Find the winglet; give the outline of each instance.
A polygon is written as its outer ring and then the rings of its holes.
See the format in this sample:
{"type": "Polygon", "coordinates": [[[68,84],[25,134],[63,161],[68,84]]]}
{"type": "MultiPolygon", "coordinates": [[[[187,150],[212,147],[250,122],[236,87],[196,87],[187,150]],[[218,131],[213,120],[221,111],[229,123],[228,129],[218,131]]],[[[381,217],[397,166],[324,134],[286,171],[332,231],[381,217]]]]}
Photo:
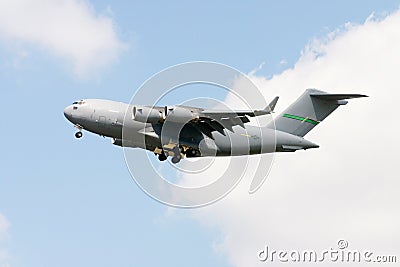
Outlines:
{"type": "Polygon", "coordinates": [[[276,96],[270,103],[269,105],[264,108],[264,110],[268,111],[269,112],[273,112],[279,98],[279,96],[276,96]]]}

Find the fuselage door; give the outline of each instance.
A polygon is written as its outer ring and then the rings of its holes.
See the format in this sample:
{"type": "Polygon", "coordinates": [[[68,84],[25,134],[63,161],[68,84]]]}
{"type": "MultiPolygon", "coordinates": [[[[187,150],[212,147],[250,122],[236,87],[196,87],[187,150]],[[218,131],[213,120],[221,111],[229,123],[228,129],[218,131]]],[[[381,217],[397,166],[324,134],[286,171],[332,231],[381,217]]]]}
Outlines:
{"type": "Polygon", "coordinates": [[[104,116],[99,116],[99,118],[97,122],[98,123],[98,127],[101,128],[106,128],[106,117],[104,116]]]}

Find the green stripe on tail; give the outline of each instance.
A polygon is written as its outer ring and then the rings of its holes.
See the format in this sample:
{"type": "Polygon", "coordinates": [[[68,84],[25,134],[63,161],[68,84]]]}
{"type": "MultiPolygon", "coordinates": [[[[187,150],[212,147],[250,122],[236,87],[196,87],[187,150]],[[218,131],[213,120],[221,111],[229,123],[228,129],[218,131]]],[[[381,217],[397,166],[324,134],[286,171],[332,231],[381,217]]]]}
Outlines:
{"type": "Polygon", "coordinates": [[[294,115],[288,114],[284,114],[283,117],[284,117],[297,120],[304,122],[310,123],[315,125],[319,124],[319,121],[314,120],[307,118],[294,115]]]}

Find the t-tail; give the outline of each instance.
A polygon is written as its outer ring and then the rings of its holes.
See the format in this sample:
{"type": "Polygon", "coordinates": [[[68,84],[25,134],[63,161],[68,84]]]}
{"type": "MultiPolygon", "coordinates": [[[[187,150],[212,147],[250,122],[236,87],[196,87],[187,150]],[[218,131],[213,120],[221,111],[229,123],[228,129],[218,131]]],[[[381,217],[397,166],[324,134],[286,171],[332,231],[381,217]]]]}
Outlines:
{"type": "Polygon", "coordinates": [[[348,103],[345,99],[357,98],[362,97],[367,97],[366,95],[356,94],[331,94],[315,89],[307,89],[302,95],[281,114],[275,119],[275,126],[276,130],[289,133],[298,136],[303,137],[317,125],[341,105],[344,105],[348,103]]]}

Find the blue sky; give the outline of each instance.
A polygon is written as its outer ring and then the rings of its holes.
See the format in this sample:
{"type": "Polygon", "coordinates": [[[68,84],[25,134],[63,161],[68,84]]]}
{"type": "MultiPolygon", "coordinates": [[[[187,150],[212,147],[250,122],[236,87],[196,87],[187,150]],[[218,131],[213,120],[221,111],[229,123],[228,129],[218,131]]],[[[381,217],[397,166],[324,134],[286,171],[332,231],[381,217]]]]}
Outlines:
{"type": "MultiPolygon", "coordinates": [[[[63,55],[35,42],[3,34],[4,28],[0,26],[0,87],[2,119],[0,145],[0,212],[10,224],[5,237],[0,237],[0,250],[6,250],[8,255],[2,266],[152,266],[231,266],[222,254],[216,253],[213,246],[224,235],[217,228],[204,226],[190,216],[188,210],[178,210],[170,214],[165,207],[147,196],[133,182],[125,165],[122,150],[113,146],[108,139],[86,133],[82,140],[73,139],[74,129],[63,116],[63,108],[75,100],[85,98],[102,98],[128,102],[137,88],[153,74],[171,65],[194,60],[215,61],[229,65],[247,73],[264,63],[258,74],[267,77],[280,73],[295,64],[305,46],[315,37],[322,37],[348,22],[363,23],[371,13],[383,14],[394,12],[399,6],[399,1],[207,1],[195,3],[175,1],[162,2],[116,1],[90,1],[92,15],[109,17],[114,23],[115,38],[121,45],[116,56],[111,60],[106,59],[101,69],[88,67],[83,73],[77,74],[70,60],[63,55]]],[[[20,10],[22,15],[28,10],[20,10]]]]}

